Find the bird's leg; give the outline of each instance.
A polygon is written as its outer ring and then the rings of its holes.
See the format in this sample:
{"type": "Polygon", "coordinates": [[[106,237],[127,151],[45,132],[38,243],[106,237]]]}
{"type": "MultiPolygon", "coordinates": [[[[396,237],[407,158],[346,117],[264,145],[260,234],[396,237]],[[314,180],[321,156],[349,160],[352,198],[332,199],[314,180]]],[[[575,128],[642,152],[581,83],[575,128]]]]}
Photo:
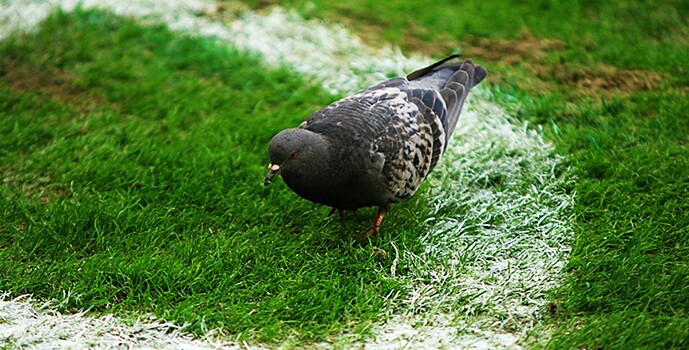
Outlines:
{"type": "Polygon", "coordinates": [[[338,211],[340,218],[341,221],[346,221],[346,215],[344,210],[335,208],[333,206],[329,212],[328,216],[330,216],[336,211],[338,211]]]}
{"type": "Polygon", "coordinates": [[[384,217],[388,211],[392,208],[392,204],[386,204],[388,205],[379,206],[377,214],[372,224],[372,228],[368,230],[367,235],[366,233],[366,238],[373,236],[375,236],[378,234],[380,225],[384,217]]]}

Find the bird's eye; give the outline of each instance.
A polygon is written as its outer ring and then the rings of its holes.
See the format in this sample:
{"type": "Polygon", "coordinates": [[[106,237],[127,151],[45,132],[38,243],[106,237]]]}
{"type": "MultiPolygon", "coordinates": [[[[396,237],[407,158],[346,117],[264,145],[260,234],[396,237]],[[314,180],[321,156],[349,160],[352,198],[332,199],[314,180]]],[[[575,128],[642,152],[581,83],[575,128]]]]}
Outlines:
{"type": "Polygon", "coordinates": [[[299,152],[300,151],[296,150],[294,152],[293,150],[289,156],[289,159],[294,159],[298,156],[299,152]]]}

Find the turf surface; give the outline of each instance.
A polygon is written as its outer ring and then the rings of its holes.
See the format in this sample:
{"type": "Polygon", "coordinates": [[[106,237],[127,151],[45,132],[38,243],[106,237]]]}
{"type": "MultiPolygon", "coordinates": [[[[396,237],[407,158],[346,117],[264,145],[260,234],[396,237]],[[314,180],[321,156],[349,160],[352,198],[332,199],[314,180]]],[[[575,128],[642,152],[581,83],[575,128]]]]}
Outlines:
{"type": "MultiPolygon", "coordinates": [[[[283,189],[260,190],[264,145],[274,131],[297,124],[303,117],[292,110],[310,111],[331,99],[285,71],[260,69],[253,58],[219,48],[210,41],[179,38],[160,28],[148,28],[95,12],[53,16],[34,36],[13,38],[0,44],[2,75],[0,83],[0,154],[2,175],[0,289],[62,300],[65,310],[93,307],[97,310],[150,311],[175,321],[190,322],[192,332],[220,326],[240,336],[266,340],[298,333],[301,338],[322,339],[353,324],[365,334],[366,323],[376,319],[385,295],[402,287],[379,273],[391,264],[340,231],[342,225],[283,189]],[[268,82],[276,82],[265,95],[248,97],[268,82]]],[[[488,67],[499,98],[521,118],[550,126],[548,133],[578,172],[575,241],[564,285],[552,295],[550,324],[556,328],[549,347],[657,348],[680,347],[687,345],[689,218],[686,201],[689,175],[687,160],[687,71],[683,64],[689,44],[688,7],[681,1],[662,3],[613,1],[597,4],[574,2],[466,2],[460,7],[447,4],[380,3],[363,1],[356,3],[290,3],[305,15],[339,21],[358,29],[368,42],[392,41],[407,50],[439,55],[458,46],[488,67]]],[[[424,220],[423,204],[412,201],[408,205],[419,217],[391,217],[392,225],[417,228],[424,220]]],[[[392,237],[413,252],[419,249],[412,232],[403,231],[392,237]]],[[[344,226],[356,233],[366,221],[361,218],[344,226]]]]}

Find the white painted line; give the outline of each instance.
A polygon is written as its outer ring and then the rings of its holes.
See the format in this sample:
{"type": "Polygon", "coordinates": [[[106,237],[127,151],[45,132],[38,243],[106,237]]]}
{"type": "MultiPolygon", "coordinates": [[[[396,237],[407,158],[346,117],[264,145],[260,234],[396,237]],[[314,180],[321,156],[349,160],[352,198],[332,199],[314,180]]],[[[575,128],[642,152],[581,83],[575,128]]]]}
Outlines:
{"type": "Polygon", "coordinates": [[[181,327],[173,324],[153,320],[137,321],[132,324],[127,324],[118,318],[110,315],[98,317],[89,317],[82,313],[72,314],[63,314],[50,310],[57,305],[46,304],[36,307],[37,302],[28,297],[9,299],[8,294],[1,294],[0,299],[0,347],[4,349],[111,349],[117,348],[134,349],[184,349],[193,350],[216,349],[247,349],[246,345],[224,341],[220,342],[210,338],[196,339],[190,335],[180,331],[181,327]]]}
{"type": "MultiPolygon", "coordinates": [[[[520,348],[519,341],[533,328],[546,301],[545,292],[558,284],[558,275],[571,248],[570,211],[573,198],[562,190],[568,180],[556,174],[554,169],[561,161],[551,146],[536,132],[512,118],[492,102],[488,91],[476,88],[470,96],[442,166],[438,167],[424,193],[436,213],[427,221],[430,228],[421,234],[427,249],[421,254],[414,254],[399,246],[400,256],[413,272],[393,277],[407,280],[409,299],[391,298],[390,313],[394,305],[410,311],[400,314],[390,314],[390,320],[378,328],[379,336],[364,344],[368,348],[424,347],[440,344],[448,348],[520,348]],[[446,208],[459,208],[460,217],[448,216],[446,208]],[[452,301],[462,297],[460,307],[452,301]]],[[[69,12],[78,4],[85,8],[101,7],[117,14],[166,23],[171,29],[202,36],[214,36],[239,49],[260,55],[268,66],[285,66],[320,83],[333,94],[345,94],[367,87],[387,77],[403,74],[429,63],[429,58],[403,56],[399,51],[385,45],[378,49],[369,48],[342,26],[326,25],[316,20],[305,20],[293,12],[276,8],[266,14],[247,13],[227,25],[203,14],[214,13],[216,7],[212,1],[154,0],[0,0],[0,39],[12,30],[32,30],[56,5],[69,12]]],[[[97,319],[79,315],[73,318],[91,322],[97,319]]],[[[0,322],[0,334],[5,331],[6,323],[0,322]]]]}

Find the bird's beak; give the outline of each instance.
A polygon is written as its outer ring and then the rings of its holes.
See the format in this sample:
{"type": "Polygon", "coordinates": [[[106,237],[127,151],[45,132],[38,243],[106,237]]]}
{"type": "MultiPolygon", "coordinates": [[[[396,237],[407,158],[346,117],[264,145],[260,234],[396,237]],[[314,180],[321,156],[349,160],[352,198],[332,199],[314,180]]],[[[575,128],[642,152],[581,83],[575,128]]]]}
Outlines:
{"type": "Polygon", "coordinates": [[[270,163],[268,167],[268,171],[264,181],[264,185],[266,186],[270,184],[275,176],[278,174],[281,169],[280,165],[270,163]]]}

